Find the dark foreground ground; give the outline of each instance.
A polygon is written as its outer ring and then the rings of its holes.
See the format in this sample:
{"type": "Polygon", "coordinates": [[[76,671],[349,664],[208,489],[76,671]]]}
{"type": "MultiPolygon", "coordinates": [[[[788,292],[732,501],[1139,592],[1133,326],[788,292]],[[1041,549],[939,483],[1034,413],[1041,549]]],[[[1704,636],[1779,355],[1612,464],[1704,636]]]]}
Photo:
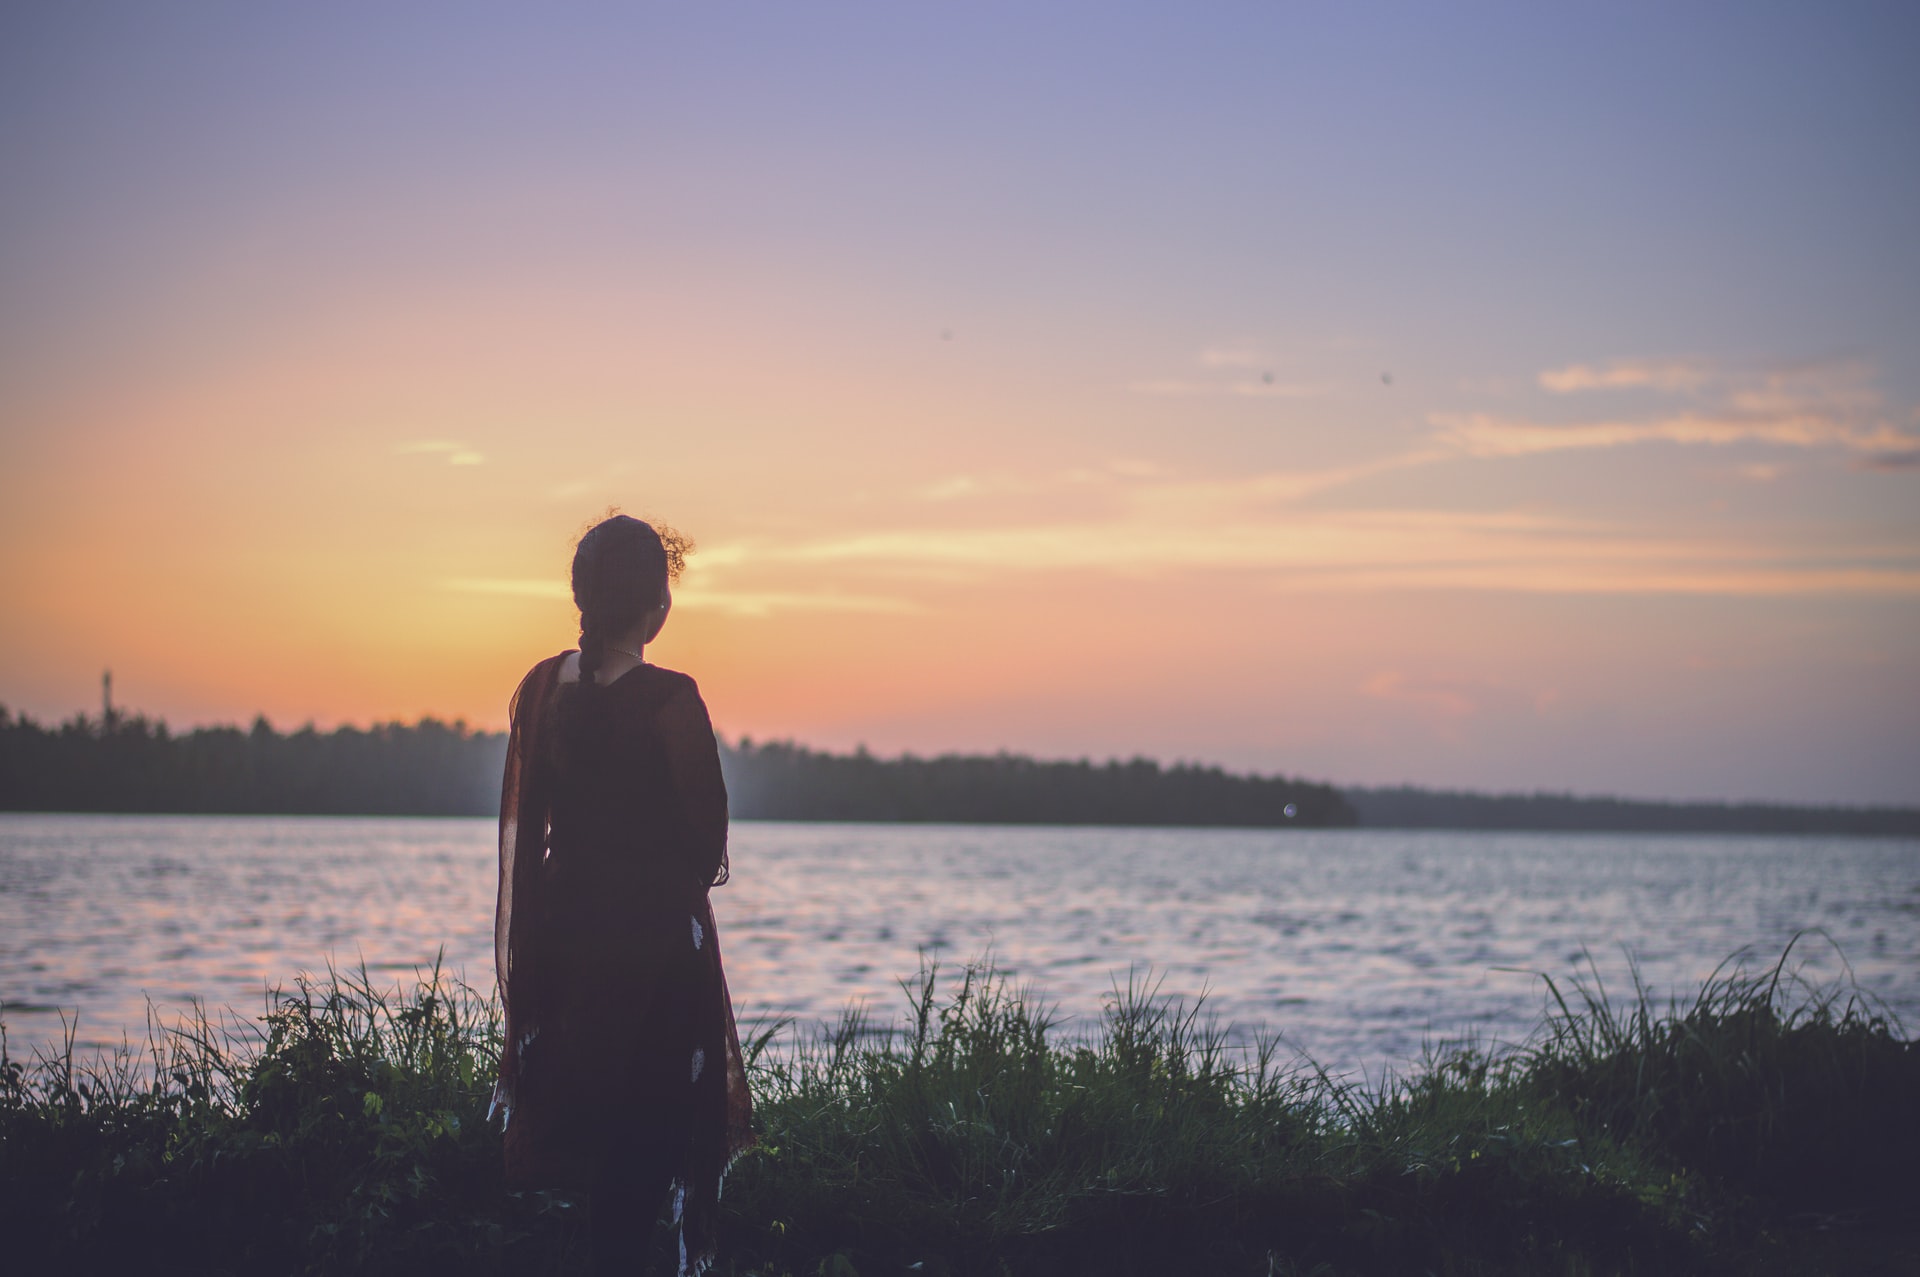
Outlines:
{"type": "MultiPolygon", "coordinates": [[[[1685,1006],[1610,1005],[1581,983],[1547,984],[1552,1010],[1528,1047],[1492,1056],[1467,1050],[1425,1060],[1403,1080],[1362,1091],[1275,1052],[1236,1053],[1192,1010],[1123,989],[1092,1039],[1056,1036],[1038,1006],[981,969],[922,974],[910,984],[905,1031],[873,1034],[857,1017],[816,1042],[763,1037],[752,1045],[761,1144],[729,1176],[721,1272],[800,1275],[1100,1273],[1359,1274],[1920,1273],[1920,1049],[1857,994],[1796,985],[1784,959],[1764,972],[1730,971],[1685,1006]]],[[[435,973],[406,993],[383,997],[360,977],[303,985],[250,1041],[203,1022],[160,1035],[146,1051],[86,1065],[68,1058],[0,1063],[0,1248],[12,1272],[259,1273],[584,1273],[584,1207],[561,1194],[507,1194],[499,1181],[499,1133],[484,1120],[499,1037],[491,1007],[435,973]]],[[[663,1235],[655,1268],[672,1271],[663,1235]]]]}

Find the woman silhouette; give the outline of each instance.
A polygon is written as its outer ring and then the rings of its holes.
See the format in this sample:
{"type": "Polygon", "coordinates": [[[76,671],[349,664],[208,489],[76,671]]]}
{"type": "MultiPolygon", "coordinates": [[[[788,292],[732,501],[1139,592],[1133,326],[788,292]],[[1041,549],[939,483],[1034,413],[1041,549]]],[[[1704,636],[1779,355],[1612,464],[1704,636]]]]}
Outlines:
{"type": "Polygon", "coordinates": [[[572,592],[581,614],[580,647],[535,664],[516,690],[502,793],[496,958],[507,1021],[494,1108],[504,1116],[506,1178],[515,1187],[589,1188],[594,1255],[600,1271],[637,1267],[670,1187],[683,1274],[699,1274],[712,1260],[720,1180],[731,1159],[751,1141],[749,1097],[707,890],[728,877],[726,795],[709,715],[692,678],[644,662],[643,648],[663,627],[688,543],[673,532],[618,514],[595,525],[579,542],[572,566],[572,592]]]}

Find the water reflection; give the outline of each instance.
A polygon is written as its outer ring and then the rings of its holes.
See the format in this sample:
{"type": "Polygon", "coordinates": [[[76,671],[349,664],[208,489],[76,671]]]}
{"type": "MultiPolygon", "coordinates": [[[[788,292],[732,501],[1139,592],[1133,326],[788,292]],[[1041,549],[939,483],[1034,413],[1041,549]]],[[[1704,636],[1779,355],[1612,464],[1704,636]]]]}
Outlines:
{"type": "MultiPolygon", "coordinates": [[[[1628,987],[1623,945],[1655,989],[1691,991],[1727,953],[1747,944],[1771,958],[1797,929],[1822,926],[1843,945],[1862,984],[1886,999],[1909,1025],[1920,1022],[1920,842],[1895,840],[1308,831],[1254,832],[751,823],[734,828],[735,881],[715,894],[731,979],[744,1014],[831,1021],[851,998],[891,1017],[904,1006],[897,983],[927,950],[951,962],[989,951],[1015,979],[1034,982],[1067,1018],[1089,1018],[1129,968],[1154,968],[1168,994],[1207,994],[1216,1012],[1248,1032],[1264,1026],[1343,1072],[1407,1064],[1429,1042],[1476,1030],[1486,1039],[1523,1038],[1540,1011],[1541,987],[1525,971],[1568,972],[1590,950],[1612,987],[1628,987]]],[[[169,1011],[196,999],[255,1015],[266,987],[334,961],[398,979],[444,950],[446,966],[490,987],[495,855],[490,821],[436,819],[0,816],[0,996],[15,1045],[58,1037],[58,1010],[80,1011],[78,1042],[96,1045],[143,1034],[147,996],[169,1011]]],[[[1813,946],[1816,974],[1837,971],[1830,953],[1813,946]]]]}

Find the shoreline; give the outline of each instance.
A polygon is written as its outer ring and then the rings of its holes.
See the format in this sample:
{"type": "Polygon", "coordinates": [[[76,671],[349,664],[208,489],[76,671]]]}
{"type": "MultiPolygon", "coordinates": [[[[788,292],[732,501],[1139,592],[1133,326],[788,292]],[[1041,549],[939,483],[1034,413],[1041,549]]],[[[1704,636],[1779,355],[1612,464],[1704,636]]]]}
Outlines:
{"type": "MultiPolygon", "coordinates": [[[[1794,808],[1786,810],[1892,813],[1900,822],[1888,829],[1652,827],[1412,824],[1359,824],[1336,826],[1135,823],[1129,822],[911,819],[732,815],[730,823],[811,826],[897,826],[913,828],[1054,829],[1135,830],[1198,833],[1273,833],[1354,836],[1383,833],[1478,834],[1499,837],[1535,836],[1773,838],[1820,837],[1867,840],[1920,841],[1920,808],[1794,808]]],[[[494,812],[466,812],[285,810],[142,810],[11,807],[0,809],[0,817],[125,818],[183,820],[214,818],[317,820],[498,821],[494,812]]]]}

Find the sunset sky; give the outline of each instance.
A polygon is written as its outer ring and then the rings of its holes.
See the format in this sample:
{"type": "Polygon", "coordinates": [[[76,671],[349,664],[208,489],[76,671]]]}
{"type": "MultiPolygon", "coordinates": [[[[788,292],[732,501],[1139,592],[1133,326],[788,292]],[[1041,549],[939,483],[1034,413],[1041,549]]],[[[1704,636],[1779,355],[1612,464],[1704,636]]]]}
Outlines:
{"type": "Polygon", "coordinates": [[[1797,801],[1920,803],[1920,5],[1384,5],[7,5],[0,37],[0,703],[50,720],[94,707],[108,665],[121,702],[181,727],[267,715],[280,727],[437,716],[497,727],[521,671],[575,638],[564,582],[573,538],[608,505],[668,521],[699,543],[654,659],[698,677],[722,732],[829,746],[1187,759],[1341,781],[1797,801]]]}

